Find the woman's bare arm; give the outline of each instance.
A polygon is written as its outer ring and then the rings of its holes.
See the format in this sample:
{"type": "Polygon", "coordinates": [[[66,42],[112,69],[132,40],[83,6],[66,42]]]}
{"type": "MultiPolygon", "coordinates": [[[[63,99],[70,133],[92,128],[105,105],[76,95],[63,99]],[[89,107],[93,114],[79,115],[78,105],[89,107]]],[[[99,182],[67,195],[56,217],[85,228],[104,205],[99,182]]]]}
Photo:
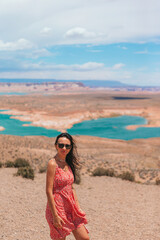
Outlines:
{"type": "Polygon", "coordinates": [[[56,163],[54,159],[51,159],[48,163],[47,169],[46,182],[46,193],[48,200],[49,206],[51,210],[53,218],[53,223],[56,228],[62,228],[62,224],[64,224],[64,222],[62,218],[58,215],[55,204],[53,193],[53,189],[54,179],[56,172],[56,163]]]}
{"type": "Polygon", "coordinates": [[[52,158],[48,163],[47,169],[46,180],[46,193],[49,205],[50,208],[53,216],[54,217],[58,215],[57,212],[55,205],[53,193],[53,188],[54,180],[56,169],[56,164],[54,160],[52,158]]]}

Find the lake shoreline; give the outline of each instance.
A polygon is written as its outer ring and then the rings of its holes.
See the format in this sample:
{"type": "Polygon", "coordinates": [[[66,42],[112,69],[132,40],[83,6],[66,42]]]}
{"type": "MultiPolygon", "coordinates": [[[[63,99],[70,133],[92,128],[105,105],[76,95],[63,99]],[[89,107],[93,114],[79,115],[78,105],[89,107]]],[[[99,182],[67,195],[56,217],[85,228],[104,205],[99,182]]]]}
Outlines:
{"type": "Polygon", "coordinates": [[[32,113],[25,111],[21,111],[14,109],[0,109],[4,111],[0,113],[1,114],[13,115],[10,117],[13,119],[17,119],[23,122],[24,121],[28,121],[32,123],[28,124],[22,124],[25,126],[35,126],[42,127],[48,129],[53,129],[59,131],[64,132],[68,129],[72,128],[74,124],[80,123],[87,120],[95,120],[101,118],[111,118],[119,116],[125,116],[123,115],[142,117],[146,119],[148,123],[141,125],[132,125],[126,126],[126,129],[131,130],[135,130],[140,127],[160,127],[160,125],[159,120],[152,124],[152,120],[150,117],[149,119],[145,118],[143,109],[139,110],[130,110],[120,109],[122,110],[115,109],[111,109],[103,110],[103,112],[88,112],[88,111],[81,113],[76,113],[71,115],[61,116],[53,116],[55,117],[48,116],[43,113],[39,112],[32,113]]]}
{"type": "MultiPolygon", "coordinates": [[[[41,124],[33,124],[32,120],[25,111],[23,112],[8,110],[5,111],[1,109],[0,113],[5,115],[9,115],[8,119],[3,117],[2,118],[5,122],[3,126],[0,126],[0,130],[3,135],[3,131],[6,130],[5,134],[24,136],[30,136],[28,135],[37,136],[42,136],[53,137],[57,135],[61,132],[67,132],[72,135],[77,135],[96,136],[101,138],[118,139],[126,140],[137,139],[142,138],[143,139],[147,138],[160,137],[160,133],[159,136],[154,130],[155,127],[152,127],[152,132],[149,132],[149,134],[142,129],[140,133],[137,131],[140,126],[140,128],[144,128],[145,124],[147,123],[146,119],[139,116],[128,115],[124,115],[112,114],[111,117],[102,118],[91,119],[91,116],[89,119],[80,121],[74,125],[72,124],[71,128],[58,130],[54,128],[52,128],[48,125],[45,124],[53,124],[53,121],[47,121],[45,118],[44,124],[41,119],[41,124]],[[15,120],[19,120],[22,124],[10,121],[15,120]],[[8,127],[12,125],[14,129],[14,131],[8,127]],[[19,134],[15,134],[16,127],[19,134]],[[33,127],[28,129],[22,127],[33,127]],[[46,130],[54,130],[52,131],[48,131],[46,130]],[[10,115],[14,113],[15,115],[10,115]],[[132,134],[135,130],[136,132],[132,134]],[[23,121],[25,122],[23,125],[23,121]]],[[[3,125],[3,123],[1,120],[1,125],[3,125]]],[[[66,122],[66,117],[65,120],[66,122]]],[[[61,118],[60,121],[61,123],[61,118]]]]}
{"type": "MultiPolygon", "coordinates": [[[[124,115],[141,117],[145,118],[147,122],[144,126],[145,128],[156,127],[160,127],[160,113],[159,108],[160,94],[156,94],[144,92],[129,92],[122,90],[117,92],[105,89],[101,90],[87,89],[83,86],[76,85],[66,85],[69,87],[74,87],[70,90],[65,88],[65,84],[57,91],[54,84],[54,89],[51,88],[52,94],[44,95],[45,92],[43,88],[47,85],[36,85],[35,94],[16,96],[0,96],[1,104],[1,109],[7,111],[0,111],[1,114],[7,114],[12,115],[11,118],[19,120],[23,122],[24,120],[24,126],[30,126],[41,127],[48,129],[56,130],[60,132],[64,132],[68,129],[72,128],[74,124],[81,123],[84,121],[89,120],[103,118],[110,118],[124,115]]],[[[18,86],[20,91],[24,91],[23,84],[20,86],[14,85],[7,86],[10,90],[16,92],[18,86]]],[[[126,126],[126,130],[134,130],[142,125],[135,126],[126,126]]],[[[24,86],[26,88],[34,88],[34,85],[24,86]]],[[[0,127],[4,127],[2,123],[0,127]]]]}

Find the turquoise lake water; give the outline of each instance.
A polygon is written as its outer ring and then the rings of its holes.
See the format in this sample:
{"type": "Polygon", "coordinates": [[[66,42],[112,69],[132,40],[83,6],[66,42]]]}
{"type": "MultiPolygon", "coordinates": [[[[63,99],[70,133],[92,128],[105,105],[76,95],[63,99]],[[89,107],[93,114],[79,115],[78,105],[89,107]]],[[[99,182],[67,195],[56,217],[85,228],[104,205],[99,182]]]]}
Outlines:
{"type": "Polygon", "coordinates": [[[140,127],[133,131],[134,130],[128,130],[127,131],[126,126],[131,125],[143,125],[147,123],[146,119],[142,118],[143,117],[131,116],[118,116],[120,117],[108,118],[102,118],[95,120],[84,121],[81,123],[76,124],[70,129],[67,131],[72,135],[78,134],[81,135],[88,135],[106,138],[115,139],[130,140],[132,139],[143,138],[160,137],[160,128],[156,128],[140,127]]]}
{"type": "Polygon", "coordinates": [[[0,92],[0,95],[27,95],[29,93],[19,92],[0,92]]]}
{"type": "MultiPolygon", "coordinates": [[[[13,119],[9,118],[13,115],[1,114],[0,115],[0,126],[2,126],[6,129],[2,131],[0,131],[0,134],[12,135],[21,136],[33,136],[37,135],[44,136],[53,137],[57,136],[60,132],[56,131],[57,130],[46,129],[42,127],[26,126],[21,126],[24,124],[30,124],[31,122],[26,121],[22,121],[15,119],[13,119]]],[[[0,112],[3,112],[3,110],[0,110],[0,112]]]]}
{"type": "MultiPolygon", "coordinates": [[[[118,116],[120,117],[108,118],[102,118],[95,120],[84,121],[81,123],[76,124],[71,128],[66,131],[72,135],[83,135],[94,136],[113,139],[131,140],[132,139],[143,138],[160,137],[160,128],[149,128],[141,127],[134,130],[127,130],[125,126],[132,125],[140,125],[148,123],[145,118],[134,116],[118,116]]],[[[41,127],[27,126],[21,126],[24,124],[28,124],[32,123],[27,121],[23,122],[19,120],[10,118],[11,115],[0,114],[0,126],[2,126],[6,129],[4,131],[0,131],[0,134],[14,135],[21,136],[31,136],[38,135],[50,137],[54,137],[61,133],[55,130],[47,129],[41,127]]],[[[0,111],[3,112],[3,110],[0,111]]]]}

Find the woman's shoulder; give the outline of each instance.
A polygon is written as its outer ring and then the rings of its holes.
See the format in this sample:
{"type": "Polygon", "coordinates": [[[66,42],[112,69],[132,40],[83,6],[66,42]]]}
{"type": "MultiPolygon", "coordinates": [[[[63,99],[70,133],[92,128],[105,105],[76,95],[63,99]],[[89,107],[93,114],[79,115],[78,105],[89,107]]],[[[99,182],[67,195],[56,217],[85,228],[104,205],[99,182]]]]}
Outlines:
{"type": "Polygon", "coordinates": [[[48,162],[48,168],[56,168],[57,164],[55,160],[55,158],[51,158],[48,162]]]}

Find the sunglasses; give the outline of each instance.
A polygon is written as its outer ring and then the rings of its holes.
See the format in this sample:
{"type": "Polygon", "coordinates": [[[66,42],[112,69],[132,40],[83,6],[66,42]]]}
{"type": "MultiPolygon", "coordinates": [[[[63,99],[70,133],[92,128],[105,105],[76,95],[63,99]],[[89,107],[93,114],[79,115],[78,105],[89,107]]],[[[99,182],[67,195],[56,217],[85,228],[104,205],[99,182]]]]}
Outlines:
{"type": "Polygon", "coordinates": [[[58,147],[62,149],[62,147],[63,149],[65,145],[66,149],[70,149],[71,147],[71,145],[67,144],[58,143],[58,147]]]}

